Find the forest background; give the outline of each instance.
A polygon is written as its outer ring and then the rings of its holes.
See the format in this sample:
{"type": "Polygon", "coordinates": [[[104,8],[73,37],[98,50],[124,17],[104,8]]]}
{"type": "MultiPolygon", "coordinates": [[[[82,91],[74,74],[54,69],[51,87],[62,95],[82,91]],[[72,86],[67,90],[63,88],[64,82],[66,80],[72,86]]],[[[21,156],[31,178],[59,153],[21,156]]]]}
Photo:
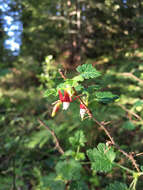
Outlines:
{"type": "MultiPolygon", "coordinates": [[[[101,73],[101,77],[84,83],[86,87],[92,85],[97,85],[95,90],[91,94],[94,98],[89,101],[89,106],[92,111],[94,116],[109,132],[119,146],[136,160],[138,168],[142,170],[143,161],[142,156],[143,148],[143,142],[142,138],[143,132],[143,26],[143,2],[140,0],[88,0],[17,0],[7,0],[1,1],[0,18],[0,190],[62,190],[66,189],[77,190],[127,190],[132,181],[136,177],[118,167],[97,171],[91,167],[86,150],[95,148],[99,145],[108,144],[108,137],[100,127],[100,126],[89,118],[85,118],[82,122],[79,113],[79,104],[76,100],[66,112],[61,109],[54,118],[50,116],[53,108],[52,103],[58,99],[53,96],[46,97],[46,92],[54,88],[63,81],[58,69],[61,69],[68,79],[75,76],[77,66],[84,64],[91,64],[101,73]],[[5,24],[7,19],[11,17],[17,23],[19,32],[14,28],[13,34],[17,42],[17,48],[12,48],[5,43],[9,36],[5,24]],[[110,101],[110,97],[106,102],[97,102],[94,96],[99,86],[104,91],[109,91],[119,96],[118,102],[110,101]],[[38,121],[44,121],[45,125],[54,131],[62,149],[68,154],[62,157],[59,151],[55,147],[55,140],[47,128],[38,121]],[[75,159],[74,152],[74,144],[71,138],[76,139],[76,143],[81,145],[79,157],[75,159]],[[83,166],[80,162],[88,162],[83,166]],[[7,8],[3,9],[4,3],[7,8]],[[81,137],[77,138],[80,133],[81,137]]],[[[117,150],[113,150],[116,152],[116,163],[120,164],[134,171],[136,170],[130,159],[117,150]]],[[[130,187],[139,190],[143,189],[142,175],[136,184],[130,187]]]]}

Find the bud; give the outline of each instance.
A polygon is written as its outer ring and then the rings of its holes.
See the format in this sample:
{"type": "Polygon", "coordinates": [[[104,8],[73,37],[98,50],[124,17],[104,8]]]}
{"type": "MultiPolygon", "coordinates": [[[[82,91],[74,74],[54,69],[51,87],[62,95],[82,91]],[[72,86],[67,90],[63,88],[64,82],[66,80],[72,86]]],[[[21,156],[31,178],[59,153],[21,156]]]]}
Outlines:
{"type": "Polygon", "coordinates": [[[51,116],[54,117],[58,111],[62,102],[60,100],[54,105],[53,110],[51,116]]]}

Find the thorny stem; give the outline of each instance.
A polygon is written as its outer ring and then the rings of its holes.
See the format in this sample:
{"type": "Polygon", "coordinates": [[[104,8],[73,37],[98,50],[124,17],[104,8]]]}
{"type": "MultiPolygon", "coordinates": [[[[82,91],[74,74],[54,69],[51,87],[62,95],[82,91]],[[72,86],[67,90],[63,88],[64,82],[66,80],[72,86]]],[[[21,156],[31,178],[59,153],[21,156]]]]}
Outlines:
{"type": "Polygon", "coordinates": [[[41,125],[47,128],[51,135],[52,135],[55,142],[56,147],[55,145],[55,147],[59,152],[60,154],[64,154],[64,150],[62,149],[56,136],[55,132],[48,127],[41,119],[38,119],[38,120],[40,124],[41,125]]]}
{"type": "Polygon", "coordinates": [[[143,121],[141,117],[132,111],[128,110],[127,108],[120,104],[118,104],[123,110],[137,118],[138,120],[143,121]]]}
{"type": "Polygon", "coordinates": [[[137,81],[141,83],[142,84],[143,84],[143,80],[140,79],[133,74],[128,72],[124,72],[126,73],[119,73],[118,75],[124,76],[127,77],[132,78],[137,81]]]}
{"type": "MultiPolygon", "coordinates": [[[[87,113],[90,118],[92,118],[93,122],[94,120],[96,124],[103,130],[104,130],[104,131],[110,140],[111,142],[110,144],[115,147],[118,151],[125,155],[132,163],[132,165],[136,168],[137,172],[140,172],[140,170],[137,164],[136,165],[136,160],[134,158],[132,154],[129,154],[127,153],[118,146],[115,142],[113,138],[110,134],[108,130],[106,129],[102,123],[101,123],[95,118],[94,117],[91,111],[85,104],[81,98],[79,97],[78,99],[80,102],[81,103],[85,106],[87,113]]],[[[66,78],[64,74],[63,74],[61,70],[59,70],[59,72],[61,76],[65,81],[66,79],[66,78]]],[[[76,96],[77,94],[77,92],[73,86],[73,90],[75,94],[76,96]]]]}
{"type": "Polygon", "coordinates": [[[143,152],[135,154],[136,158],[138,156],[142,156],[143,154],[143,152]]]}

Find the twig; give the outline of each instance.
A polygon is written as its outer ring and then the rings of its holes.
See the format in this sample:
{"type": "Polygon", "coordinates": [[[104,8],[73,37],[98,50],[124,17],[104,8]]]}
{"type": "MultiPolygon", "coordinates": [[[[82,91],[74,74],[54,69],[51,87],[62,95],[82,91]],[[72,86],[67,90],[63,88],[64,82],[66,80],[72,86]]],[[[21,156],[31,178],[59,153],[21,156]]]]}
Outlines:
{"type": "Polygon", "coordinates": [[[64,80],[66,80],[66,78],[61,70],[62,69],[59,69],[59,73],[64,80]]]}
{"type": "Polygon", "coordinates": [[[100,126],[103,131],[104,129],[104,131],[109,138],[111,142],[112,145],[116,144],[115,143],[114,138],[113,140],[113,136],[112,138],[110,134],[108,131],[104,126],[103,124],[102,124],[93,117],[92,118],[96,123],[96,125],[97,123],[99,127],[100,126]]]}
{"type": "Polygon", "coordinates": [[[137,81],[143,84],[143,80],[140,79],[133,74],[128,72],[124,72],[126,73],[120,73],[118,74],[126,77],[132,78],[137,81]]]}
{"type": "Polygon", "coordinates": [[[135,154],[135,157],[140,156],[142,156],[143,154],[143,152],[135,154]]]}
{"type": "Polygon", "coordinates": [[[55,132],[48,127],[41,119],[38,119],[38,121],[42,126],[46,127],[52,136],[55,142],[56,147],[55,145],[55,147],[59,152],[60,154],[64,154],[64,150],[62,149],[56,136],[55,132]]]}
{"type": "Polygon", "coordinates": [[[133,156],[134,155],[130,154],[127,153],[123,150],[116,144],[112,145],[120,152],[124,155],[131,161],[133,165],[139,173],[140,171],[137,165],[136,161],[133,156]]]}
{"type": "MultiPolygon", "coordinates": [[[[111,142],[110,144],[112,145],[120,152],[130,160],[135,168],[136,168],[137,171],[140,172],[140,170],[136,163],[136,160],[134,159],[132,154],[129,154],[127,153],[118,146],[115,142],[113,138],[110,134],[108,130],[104,127],[104,125],[94,118],[94,117],[91,111],[86,105],[80,97],[78,99],[80,102],[81,103],[85,106],[88,116],[93,119],[93,122],[94,120],[96,124],[103,130],[104,130],[105,134],[107,135],[111,142]]],[[[66,79],[66,78],[60,69],[59,72],[61,76],[65,81],[66,79]]],[[[75,95],[77,95],[77,93],[74,87],[73,88],[75,95]]]]}
{"type": "Polygon", "coordinates": [[[142,121],[142,118],[137,114],[132,111],[128,110],[125,106],[118,104],[123,110],[132,115],[141,121],[142,121]]]}

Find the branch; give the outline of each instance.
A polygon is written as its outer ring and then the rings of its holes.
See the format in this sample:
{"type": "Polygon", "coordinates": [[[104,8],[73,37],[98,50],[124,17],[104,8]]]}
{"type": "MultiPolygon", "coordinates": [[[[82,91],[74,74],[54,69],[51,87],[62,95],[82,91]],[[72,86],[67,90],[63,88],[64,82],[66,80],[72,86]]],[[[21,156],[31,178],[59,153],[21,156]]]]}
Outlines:
{"type": "Polygon", "coordinates": [[[136,161],[133,156],[132,153],[130,154],[127,153],[123,150],[116,144],[112,145],[120,152],[124,155],[131,161],[133,165],[139,173],[140,171],[140,170],[137,165],[136,161]]]}
{"type": "Polygon", "coordinates": [[[139,156],[143,156],[143,152],[135,154],[135,157],[139,156]]]}
{"type": "Polygon", "coordinates": [[[40,124],[41,125],[47,128],[48,132],[49,131],[53,138],[55,142],[55,146],[56,144],[55,148],[59,151],[60,154],[64,154],[64,150],[62,149],[56,136],[55,132],[48,127],[41,119],[38,119],[38,121],[40,124]]]}
{"type": "Polygon", "coordinates": [[[143,121],[141,117],[137,114],[130,110],[129,110],[124,106],[120,104],[118,104],[123,110],[132,115],[141,121],[143,121]]]}
{"type": "MultiPolygon", "coordinates": [[[[81,98],[79,97],[78,99],[80,102],[81,103],[85,106],[87,113],[90,118],[92,118],[93,121],[103,130],[104,130],[105,134],[107,135],[111,142],[110,144],[112,145],[120,152],[130,160],[135,168],[136,168],[137,171],[140,172],[140,170],[137,165],[136,162],[136,160],[134,159],[132,154],[129,154],[127,153],[118,146],[115,142],[113,138],[110,134],[108,130],[104,127],[104,125],[94,118],[94,117],[91,111],[85,104],[81,98]]],[[[60,69],[59,72],[61,76],[65,81],[66,79],[66,78],[60,69]]],[[[75,95],[77,95],[77,92],[74,87],[73,88],[75,95]]]]}
{"type": "Polygon", "coordinates": [[[126,73],[119,73],[119,75],[120,75],[131,78],[143,84],[143,80],[140,79],[133,74],[128,72],[124,72],[126,73]]]}

